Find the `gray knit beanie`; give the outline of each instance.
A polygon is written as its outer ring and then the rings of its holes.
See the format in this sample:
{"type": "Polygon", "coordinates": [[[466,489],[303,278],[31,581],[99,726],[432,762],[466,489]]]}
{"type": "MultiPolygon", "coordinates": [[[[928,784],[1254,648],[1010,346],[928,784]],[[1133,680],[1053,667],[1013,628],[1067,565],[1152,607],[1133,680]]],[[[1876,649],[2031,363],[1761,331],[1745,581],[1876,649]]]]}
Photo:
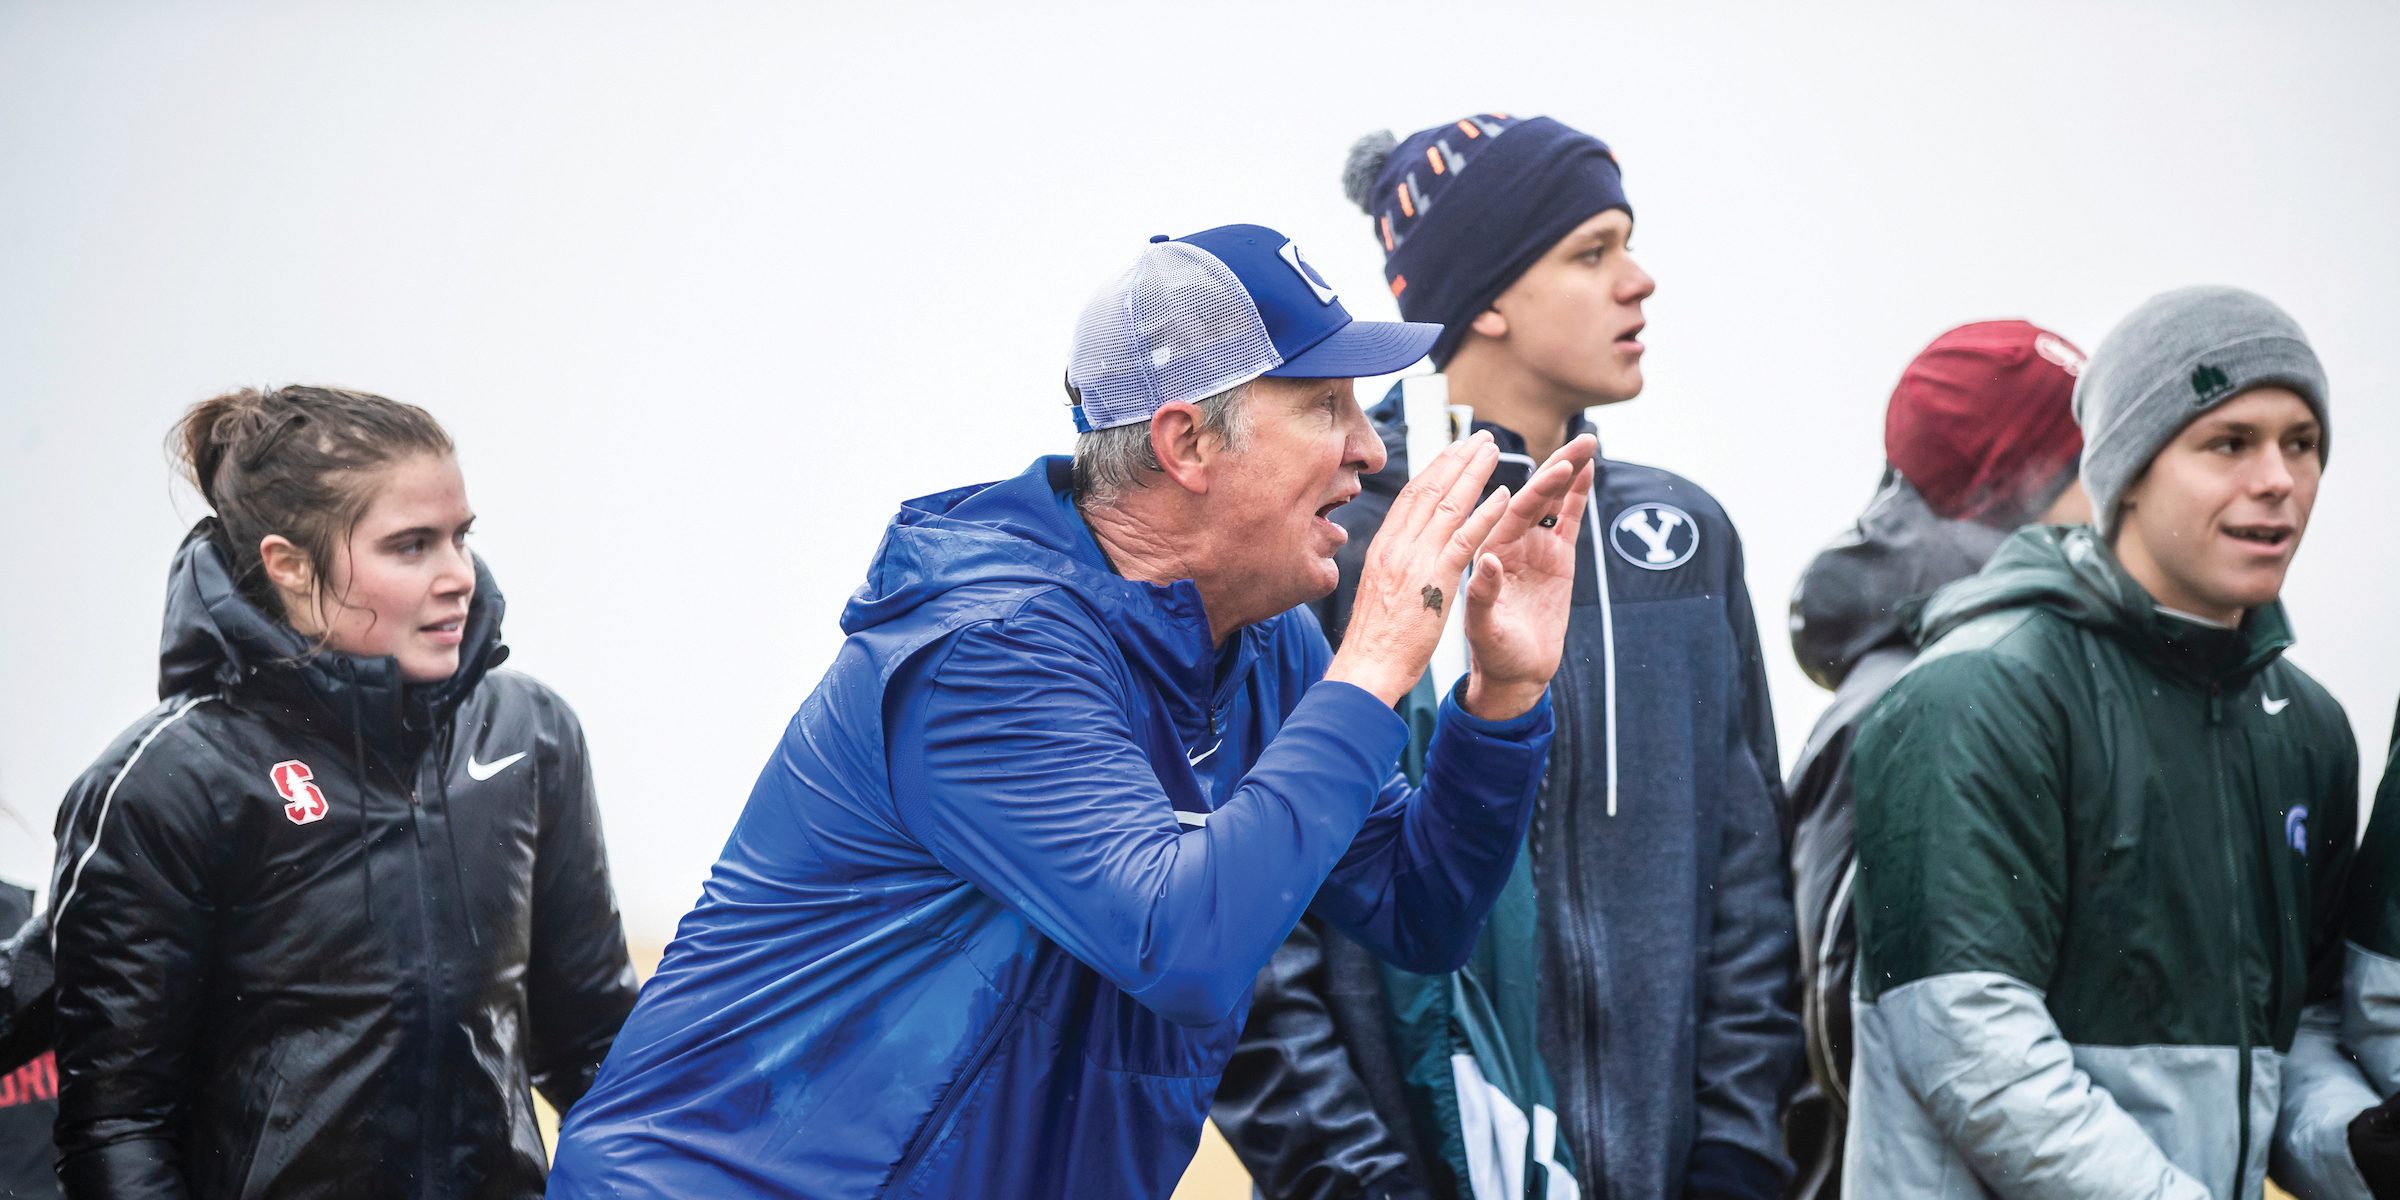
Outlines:
{"type": "Polygon", "coordinates": [[[2074,411],[2085,436],[2080,472],[2101,535],[2113,539],[2123,492],[2188,424],[2216,406],[2258,387],[2289,387],[2312,408],[2323,431],[2318,442],[2321,463],[2328,452],[2330,428],[2326,377],[2301,328],[2275,304],[2253,293],[2232,287],[2204,286],[2168,291],[2145,302],[2107,334],[2087,362],[2074,391],[2074,411]]]}

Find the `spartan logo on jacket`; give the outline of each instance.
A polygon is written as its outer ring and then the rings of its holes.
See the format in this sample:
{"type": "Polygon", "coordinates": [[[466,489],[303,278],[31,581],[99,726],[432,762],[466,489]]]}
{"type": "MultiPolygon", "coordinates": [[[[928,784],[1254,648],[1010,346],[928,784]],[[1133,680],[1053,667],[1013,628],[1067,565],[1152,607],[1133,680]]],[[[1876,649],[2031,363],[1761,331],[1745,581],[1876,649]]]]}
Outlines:
{"type": "Polygon", "coordinates": [[[1618,554],[1633,565],[1655,571],[1671,570],[1691,560],[1698,548],[1698,527],[1689,514],[1674,506],[1658,502],[1644,502],[1627,508],[1609,524],[1609,541],[1618,554]]]}

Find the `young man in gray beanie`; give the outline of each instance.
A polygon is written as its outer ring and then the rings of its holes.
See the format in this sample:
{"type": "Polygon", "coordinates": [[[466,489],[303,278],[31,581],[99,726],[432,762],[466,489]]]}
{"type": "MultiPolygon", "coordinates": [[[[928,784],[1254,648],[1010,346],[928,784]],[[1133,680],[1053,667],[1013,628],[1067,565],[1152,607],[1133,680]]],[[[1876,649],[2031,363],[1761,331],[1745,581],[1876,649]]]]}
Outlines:
{"type": "Polygon", "coordinates": [[[1856,746],[1858,996],[1846,1174],[1850,1195],[2255,1198],[2269,1172],[2302,1196],[2368,1196],[2345,1139],[2350,1122],[2379,1099],[2336,1044],[2342,952],[2339,903],[2356,831],[2357,756],[2346,719],[2331,695],[2282,655],[2294,638],[2278,597],[2316,499],[2329,422],[2324,372],[2296,324],[2270,302],[2233,288],[2189,288],[2147,301],[2099,344],[2075,390],[2095,527],[2030,527],[2010,537],[1982,572],[1936,595],[1919,622],[1926,649],[1868,716],[1856,746]]]}

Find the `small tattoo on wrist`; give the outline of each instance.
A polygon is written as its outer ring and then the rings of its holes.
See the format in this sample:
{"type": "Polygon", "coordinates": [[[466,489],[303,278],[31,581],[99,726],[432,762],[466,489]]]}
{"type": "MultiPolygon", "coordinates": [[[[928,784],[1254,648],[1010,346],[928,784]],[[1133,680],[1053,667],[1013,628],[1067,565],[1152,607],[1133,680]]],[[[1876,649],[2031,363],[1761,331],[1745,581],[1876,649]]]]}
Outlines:
{"type": "Polygon", "coordinates": [[[1443,594],[1440,588],[1429,585],[1423,588],[1421,592],[1424,607],[1438,613],[1442,610],[1443,602],[1443,594]]]}

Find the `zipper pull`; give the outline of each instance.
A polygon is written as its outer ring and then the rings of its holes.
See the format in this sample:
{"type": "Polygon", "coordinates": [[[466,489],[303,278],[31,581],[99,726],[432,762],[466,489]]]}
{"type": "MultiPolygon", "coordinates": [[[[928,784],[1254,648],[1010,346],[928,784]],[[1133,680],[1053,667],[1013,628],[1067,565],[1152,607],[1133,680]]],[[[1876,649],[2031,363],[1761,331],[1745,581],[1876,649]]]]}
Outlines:
{"type": "Polygon", "coordinates": [[[2214,725],[2222,723],[2222,688],[2220,682],[2212,681],[2209,687],[2209,701],[2208,708],[2209,724],[2214,725]]]}

